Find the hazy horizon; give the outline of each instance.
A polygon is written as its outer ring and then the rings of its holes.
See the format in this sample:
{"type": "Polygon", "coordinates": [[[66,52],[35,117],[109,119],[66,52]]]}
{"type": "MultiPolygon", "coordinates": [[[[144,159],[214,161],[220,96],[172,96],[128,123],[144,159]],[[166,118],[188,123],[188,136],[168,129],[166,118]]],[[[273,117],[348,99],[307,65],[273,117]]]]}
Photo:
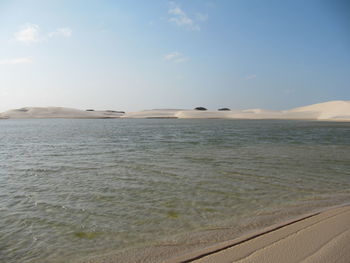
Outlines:
{"type": "Polygon", "coordinates": [[[350,100],[350,40],[348,32],[350,21],[348,15],[350,5],[343,0],[331,1],[238,1],[155,1],[150,2],[130,1],[116,3],[108,1],[39,1],[1,1],[0,6],[0,112],[15,108],[30,106],[56,106],[83,109],[109,109],[129,111],[161,108],[190,109],[200,105],[210,109],[225,107],[236,109],[261,108],[275,110],[288,109],[333,100],[350,100]]]}

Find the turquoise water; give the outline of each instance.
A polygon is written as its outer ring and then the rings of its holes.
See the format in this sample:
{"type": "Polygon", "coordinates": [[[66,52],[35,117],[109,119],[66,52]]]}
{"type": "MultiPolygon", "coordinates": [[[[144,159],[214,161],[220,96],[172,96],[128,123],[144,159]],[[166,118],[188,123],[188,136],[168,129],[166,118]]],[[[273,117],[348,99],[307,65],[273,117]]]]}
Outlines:
{"type": "MultiPolygon", "coordinates": [[[[243,222],[258,220],[260,215],[276,210],[282,211],[307,203],[310,207],[323,200],[334,200],[333,204],[350,200],[350,123],[261,120],[132,120],[128,119],[96,120],[45,119],[41,120],[0,120],[0,262],[72,262],[97,255],[133,248],[151,247],[175,240],[174,236],[191,233],[199,233],[215,227],[243,226],[243,222]]],[[[190,234],[185,240],[192,239],[190,234]]]]}

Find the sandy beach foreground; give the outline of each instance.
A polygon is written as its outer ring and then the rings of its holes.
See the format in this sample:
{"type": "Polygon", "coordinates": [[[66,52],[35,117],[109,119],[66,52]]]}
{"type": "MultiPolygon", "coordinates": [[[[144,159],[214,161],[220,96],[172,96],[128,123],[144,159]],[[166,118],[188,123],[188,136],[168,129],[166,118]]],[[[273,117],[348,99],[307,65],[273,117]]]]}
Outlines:
{"type": "Polygon", "coordinates": [[[169,260],[164,263],[187,262],[210,263],[249,262],[271,263],[278,262],[290,263],[293,262],[322,262],[326,263],[337,262],[342,262],[347,263],[350,259],[350,206],[344,206],[327,210],[322,212],[306,215],[286,222],[282,224],[275,225],[264,229],[259,232],[229,241],[214,246],[209,248],[169,260]]]}
{"type": "Polygon", "coordinates": [[[257,231],[251,232],[234,239],[218,243],[208,247],[190,251],[183,247],[183,254],[181,251],[160,253],[156,250],[135,250],[131,253],[121,254],[111,254],[83,260],[78,262],[85,263],[96,263],[135,262],[187,263],[191,262],[200,263],[230,263],[234,262],[245,263],[301,263],[349,263],[350,255],[350,204],[330,208],[320,211],[307,214],[276,224],[266,227],[257,231]]]}

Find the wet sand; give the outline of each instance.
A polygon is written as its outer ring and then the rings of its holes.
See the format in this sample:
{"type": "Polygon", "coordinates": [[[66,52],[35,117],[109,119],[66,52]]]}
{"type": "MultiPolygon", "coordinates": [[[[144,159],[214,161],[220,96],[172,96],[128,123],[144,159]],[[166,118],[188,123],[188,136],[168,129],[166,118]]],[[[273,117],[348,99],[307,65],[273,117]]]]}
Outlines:
{"type": "Polygon", "coordinates": [[[218,244],[214,246],[165,261],[164,263],[187,262],[207,263],[250,262],[272,263],[283,262],[287,263],[292,262],[322,262],[326,263],[337,262],[349,262],[350,256],[350,206],[343,206],[334,208],[328,210],[307,215],[279,224],[264,229],[256,233],[218,244]]]}

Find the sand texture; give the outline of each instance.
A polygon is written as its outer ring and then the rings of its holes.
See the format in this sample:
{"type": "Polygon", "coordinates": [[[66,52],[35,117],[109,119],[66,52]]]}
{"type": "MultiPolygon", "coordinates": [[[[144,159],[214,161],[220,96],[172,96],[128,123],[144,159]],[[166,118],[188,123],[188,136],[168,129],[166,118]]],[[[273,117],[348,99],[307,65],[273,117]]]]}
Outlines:
{"type": "Polygon", "coordinates": [[[278,263],[282,262],[287,263],[297,262],[310,263],[325,263],[342,262],[346,263],[350,262],[350,206],[344,206],[335,208],[319,213],[309,215],[264,229],[257,233],[230,241],[225,242],[209,248],[166,261],[165,263],[185,262],[208,263],[229,263],[233,262],[246,263],[250,262],[269,263],[278,263]]]}

